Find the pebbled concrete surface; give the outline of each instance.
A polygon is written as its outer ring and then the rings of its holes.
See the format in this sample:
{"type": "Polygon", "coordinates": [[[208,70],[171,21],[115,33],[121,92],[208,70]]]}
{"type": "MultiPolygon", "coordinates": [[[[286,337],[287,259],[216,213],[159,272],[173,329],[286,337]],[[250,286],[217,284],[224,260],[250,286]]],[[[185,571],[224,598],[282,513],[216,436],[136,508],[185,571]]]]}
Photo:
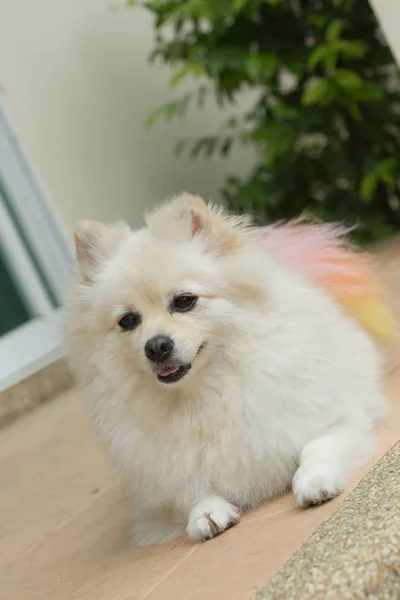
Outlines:
{"type": "Polygon", "coordinates": [[[398,442],[381,460],[359,485],[289,560],[257,595],[256,600],[334,600],[400,600],[400,442],[398,442]]]}

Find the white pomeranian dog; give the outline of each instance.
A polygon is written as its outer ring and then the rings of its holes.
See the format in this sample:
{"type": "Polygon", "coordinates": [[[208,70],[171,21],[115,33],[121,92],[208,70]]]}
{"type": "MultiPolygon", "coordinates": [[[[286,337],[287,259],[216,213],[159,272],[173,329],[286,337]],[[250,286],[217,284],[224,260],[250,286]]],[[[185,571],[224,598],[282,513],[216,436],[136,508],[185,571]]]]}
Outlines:
{"type": "Polygon", "coordinates": [[[133,541],[145,545],[167,542],[186,532],[192,541],[202,541],[217,535],[236,523],[240,513],[292,489],[299,506],[318,504],[343,492],[346,476],[372,449],[374,424],[384,411],[383,371],[378,351],[366,332],[328,294],[295,271],[290,270],[263,249],[245,218],[232,217],[192,196],[181,195],[148,216],[146,228],[133,232],[125,223],[108,227],[91,221],[79,224],[76,237],[79,277],[73,289],[68,312],[68,332],[71,362],[85,395],[97,431],[110,456],[127,481],[133,495],[133,541]]]}

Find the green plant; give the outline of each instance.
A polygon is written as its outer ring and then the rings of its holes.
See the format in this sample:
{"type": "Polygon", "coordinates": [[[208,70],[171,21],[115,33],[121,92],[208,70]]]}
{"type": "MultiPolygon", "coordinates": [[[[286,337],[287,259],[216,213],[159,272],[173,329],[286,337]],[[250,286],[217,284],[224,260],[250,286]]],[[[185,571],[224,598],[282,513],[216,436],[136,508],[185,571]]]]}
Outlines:
{"type": "Polygon", "coordinates": [[[201,108],[211,94],[221,106],[231,105],[239,111],[237,116],[228,120],[217,134],[179,142],[177,152],[188,152],[192,156],[221,154],[227,156],[235,143],[251,144],[257,148],[258,163],[248,178],[228,177],[221,193],[229,207],[237,211],[252,212],[263,221],[289,218],[305,211],[324,219],[359,223],[358,241],[367,242],[380,238],[400,227],[400,82],[397,69],[367,0],[147,0],[141,2],[155,17],[155,47],[150,59],[163,61],[174,68],[171,85],[174,89],[190,76],[198,81],[193,90],[157,109],[147,120],[150,125],[162,116],[170,119],[182,116],[194,102],[201,108]],[[238,94],[246,90],[254,91],[255,99],[251,109],[240,112],[241,104],[236,102],[238,94]]]}

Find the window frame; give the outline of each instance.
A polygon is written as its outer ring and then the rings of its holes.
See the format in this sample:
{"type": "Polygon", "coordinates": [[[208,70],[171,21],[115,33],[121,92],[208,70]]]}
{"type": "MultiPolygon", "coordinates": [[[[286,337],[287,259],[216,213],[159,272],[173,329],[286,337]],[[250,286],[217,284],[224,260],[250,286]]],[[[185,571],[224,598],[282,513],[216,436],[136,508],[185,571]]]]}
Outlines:
{"type": "Polygon", "coordinates": [[[38,177],[18,136],[4,103],[0,100],[0,180],[5,189],[6,199],[1,196],[0,209],[0,236],[3,247],[22,292],[30,304],[35,318],[0,338],[0,392],[15,384],[63,356],[65,352],[63,329],[64,313],[62,306],[65,300],[74,263],[73,241],[61,222],[38,177]]]}

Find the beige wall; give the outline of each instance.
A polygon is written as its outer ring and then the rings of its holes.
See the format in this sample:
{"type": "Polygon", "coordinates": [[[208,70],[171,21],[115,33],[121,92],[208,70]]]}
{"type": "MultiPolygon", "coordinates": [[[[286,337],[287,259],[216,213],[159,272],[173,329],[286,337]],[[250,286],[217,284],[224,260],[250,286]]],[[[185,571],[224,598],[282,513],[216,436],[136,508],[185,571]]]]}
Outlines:
{"type": "Polygon", "coordinates": [[[369,0],[376,13],[380,22],[380,23],[395,56],[400,65],[400,0],[369,0]]]}
{"type": "Polygon", "coordinates": [[[165,68],[148,66],[146,58],[151,46],[151,22],[146,12],[134,9],[113,11],[108,0],[0,0],[0,90],[1,96],[55,205],[71,229],[79,218],[96,218],[107,221],[125,216],[134,225],[139,224],[142,211],[151,203],[183,189],[199,192],[207,197],[214,196],[226,173],[245,173],[252,164],[252,157],[241,150],[228,160],[178,160],[171,155],[174,142],[179,136],[215,131],[223,116],[214,108],[191,116],[187,121],[169,125],[159,125],[149,132],[144,130],[143,123],[149,111],[164,101],[173,98],[167,93],[168,72],[165,68]]]}

